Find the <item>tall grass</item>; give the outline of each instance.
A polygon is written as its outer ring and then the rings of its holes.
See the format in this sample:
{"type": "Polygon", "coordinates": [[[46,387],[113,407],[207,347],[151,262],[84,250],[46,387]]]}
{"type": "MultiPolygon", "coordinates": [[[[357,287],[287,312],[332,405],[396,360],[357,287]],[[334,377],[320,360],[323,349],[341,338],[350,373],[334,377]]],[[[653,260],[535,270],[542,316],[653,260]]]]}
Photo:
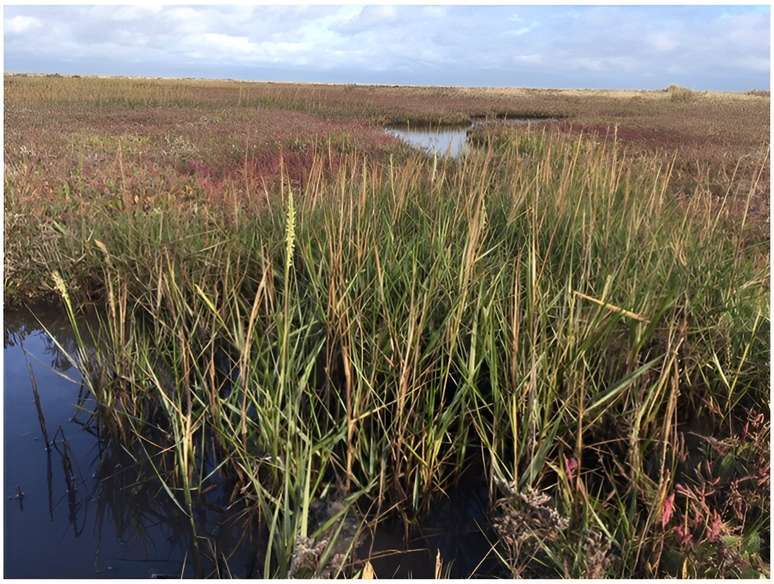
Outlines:
{"type": "MultiPolygon", "coordinates": [[[[669,196],[670,167],[658,159],[629,160],[614,142],[599,144],[534,133],[491,144],[459,161],[378,163],[353,155],[336,173],[296,188],[284,180],[264,212],[167,210],[88,218],[90,239],[71,243],[102,271],[97,276],[106,300],[97,364],[88,364],[90,384],[111,424],[155,463],[159,482],[196,528],[191,501],[211,480],[231,480],[234,500],[242,500],[266,529],[263,576],[353,573],[360,531],[386,512],[402,513],[408,522],[419,516],[472,465],[482,469],[494,500],[514,496],[511,513],[527,503],[543,510],[542,490],[570,528],[549,533],[529,555],[498,543],[493,550],[518,574],[589,576],[589,545],[605,558],[598,563],[609,576],[706,575],[706,561],[675,544],[665,507],[678,486],[696,478],[686,459],[685,435],[692,433],[726,436],[738,430],[748,410],[768,411],[768,270],[742,233],[729,227],[699,192],[685,205],[669,196]],[[679,570],[662,558],[667,547],[683,555],[679,570]]],[[[747,538],[768,516],[768,502],[744,518],[723,516],[747,538]]],[[[81,273],[64,259],[54,266],[72,284],[81,273]]]]}

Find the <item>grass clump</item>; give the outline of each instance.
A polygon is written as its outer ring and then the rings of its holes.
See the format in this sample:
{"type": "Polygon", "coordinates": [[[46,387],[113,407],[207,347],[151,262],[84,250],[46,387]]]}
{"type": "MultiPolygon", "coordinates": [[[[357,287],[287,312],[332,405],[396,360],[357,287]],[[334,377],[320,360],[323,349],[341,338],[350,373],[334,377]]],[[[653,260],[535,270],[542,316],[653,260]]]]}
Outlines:
{"type": "Polygon", "coordinates": [[[674,102],[679,102],[683,103],[695,101],[699,96],[699,93],[688,88],[673,84],[666,88],[665,90],[669,95],[670,100],[674,102]]]}
{"type": "Polygon", "coordinates": [[[703,576],[711,569],[705,545],[722,546],[731,560],[714,568],[721,575],[766,574],[765,553],[749,542],[768,542],[768,499],[733,506],[737,496],[768,488],[768,474],[755,475],[754,464],[768,457],[768,268],[742,229],[726,228],[720,211],[699,193],[684,205],[669,196],[670,167],[654,157],[630,161],[615,143],[568,139],[544,132],[501,139],[459,161],[410,158],[399,163],[351,155],[334,172],[292,189],[285,179],[268,195],[265,209],[183,207],[82,217],[83,225],[64,231],[47,260],[67,284],[102,288],[105,308],[96,357],[80,359],[107,426],[154,465],[163,488],[196,529],[191,502],[214,480],[224,481],[251,521],[264,527],[259,561],[262,576],[355,574],[363,559],[358,542],[387,513],[416,522],[471,465],[480,469],[489,490],[497,539],[490,554],[502,559],[505,574],[553,576],[703,576]],[[734,457],[718,465],[697,457],[693,441],[734,457]],[[712,499],[701,490],[720,474],[725,482],[712,499]],[[524,516],[527,533],[510,533],[509,518],[524,516]],[[84,280],[83,264],[98,269],[84,280]]]}

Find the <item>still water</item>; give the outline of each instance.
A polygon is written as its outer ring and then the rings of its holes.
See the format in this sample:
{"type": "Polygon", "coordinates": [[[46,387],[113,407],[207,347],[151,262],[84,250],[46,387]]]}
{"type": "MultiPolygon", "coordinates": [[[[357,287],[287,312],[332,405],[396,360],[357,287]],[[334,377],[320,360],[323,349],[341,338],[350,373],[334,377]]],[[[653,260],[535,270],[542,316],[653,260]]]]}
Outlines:
{"type": "MultiPolygon", "coordinates": [[[[196,564],[190,553],[192,547],[187,520],[158,485],[146,479],[148,473],[117,444],[100,436],[91,416],[95,404],[80,383],[81,377],[52,337],[71,355],[76,348],[69,325],[59,310],[49,308],[26,312],[6,312],[4,336],[4,576],[8,578],[90,578],[149,578],[206,575],[215,568],[196,564]],[[36,405],[35,391],[39,394],[40,411],[36,405]],[[51,334],[36,320],[40,319],[51,334]]],[[[231,544],[240,526],[229,524],[226,513],[216,513],[208,523],[224,546],[231,544]]],[[[252,569],[249,559],[235,557],[231,567],[237,574],[247,576],[252,569]]]]}
{"type": "Polygon", "coordinates": [[[415,129],[404,126],[402,127],[389,127],[384,130],[389,134],[395,136],[409,145],[439,156],[448,156],[454,158],[461,156],[467,149],[467,131],[471,126],[456,127],[430,128],[425,127],[415,129]]]}
{"type": "Polygon", "coordinates": [[[393,126],[385,128],[385,132],[396,137],[411,146],[432,154],[443,157],[458,158],[468,152],[471,146],[467,139],[469,130],[475,127],[496,125],[500,126],[525,125],[535,125],[558,121],[554,118],[515,118],[487,119],[481,118],[466,126],[446,126],[413,128],[409,126],[393,126]]]}
{"type": "MultiPolygon", "coordinates": [[[[32,311],[5,312],[4,340],[4,576],[8,578],[136,578],[229,576],[242,577],[258,576],[262,567],[262,535],[256,525],[247,530],[241,510],[230,507],[226,488],[214,488],[195,508],[198,535],[207,545],[206,553],[195,552],[188,520],[171,501],[145,464],[132,458],[120,445],[101,435],[93,415],[95,405],[81,384],[81,377],[66,355],[74,354],[75,344],[69,324],[60,309],[39,307],[32,311]]],[[[378,577],[432,577],[439,552],[451,576],[496,575],[502,571],[490,552],[486,489],[478,473],[473,481],[464,481],[434,506],[432,512],[406,534],[401,520],[382,522],[359,551],[359,557],[370,557],[378,577]]]]}

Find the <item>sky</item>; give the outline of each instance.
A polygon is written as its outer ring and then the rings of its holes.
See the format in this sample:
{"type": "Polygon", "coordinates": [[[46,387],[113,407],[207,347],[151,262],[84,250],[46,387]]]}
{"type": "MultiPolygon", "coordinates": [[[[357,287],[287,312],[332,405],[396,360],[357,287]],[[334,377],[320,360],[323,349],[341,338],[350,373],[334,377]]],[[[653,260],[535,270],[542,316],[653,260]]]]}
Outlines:
{"type": "Polygon", "coordinates": [[[160,6],[156,5],[104,6],[6,6],[4,13],[5,66],[7,72],[224,78],[256,80],[433,85],[646,89],[663,88],[673,83],[703,90],[741,90],[769,88],[769,6],[453,6],[160,6]]]}

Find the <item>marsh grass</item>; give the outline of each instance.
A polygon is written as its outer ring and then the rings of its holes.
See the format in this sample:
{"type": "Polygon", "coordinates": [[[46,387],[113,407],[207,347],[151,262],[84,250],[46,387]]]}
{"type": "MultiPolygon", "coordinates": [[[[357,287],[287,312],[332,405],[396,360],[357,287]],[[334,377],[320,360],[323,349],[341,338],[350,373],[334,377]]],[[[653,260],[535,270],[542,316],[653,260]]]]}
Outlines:
{"type": "Polygon", "coordinates": [[[700,97],[700,93],[685,87],[672,84],[664,90],[669,96],[670,100],[674,102],[691,102],[695,101],[700,97]]]}
{"type": "MultiPolygon", "coordinates": [[[[665,510],[680,486],[700,479],[686,461],[685,435],[702,431],[723,440],[739,433],[749,410],[768,413],[768,268],[741,229],[732,229],[699,190],[686,204],[669,196],[670,166],[657,158],[630,159],[614,141],[570,140],[542,130],[492,141],[459,161],[375,161],[353,154],[330,176],[318,175],[299,189],[283,179],[263,210],[174,208],[84,217],[82,228],[66,230],[51,252],[50,263],[74,326],[79,320],[67,289],[100,286],[105,303],[97,355],[76,357],[110,426],[153,463],[159,483],[196,529],[192,501],[208,482],[229,477],[233,500],[244,502],[267,535],[260,568],[263,576],[343,574],[357,570],[358,534],[388,512],[416,522],[473,462],[482,465],[493,503],[505,495],[530,497],[566,518],[568,535],[546,538],[526,555],[500,541],[491,550],[515,573],[566,576],[599,575],[583,560],[596,554],[606,576],[703,575],[706,562],[673,537],[674,520],[665,510]],[[667,549],[679,558],[678,568],[661,559],[667,549]],[[214,459],[204,465],[205,444],[213,444],[214,459]],[[97,270],[84,282],[84,264],[97,270]],[[697,415],[712,421],[697,429],[697,415]],[[311,511],[323,500],[326,512],[311,511]]],[[[767,500],[738,517],[727,507],[716,507],[728,529],[745,541],[753,529],[768,542],[767,500]]]]}

